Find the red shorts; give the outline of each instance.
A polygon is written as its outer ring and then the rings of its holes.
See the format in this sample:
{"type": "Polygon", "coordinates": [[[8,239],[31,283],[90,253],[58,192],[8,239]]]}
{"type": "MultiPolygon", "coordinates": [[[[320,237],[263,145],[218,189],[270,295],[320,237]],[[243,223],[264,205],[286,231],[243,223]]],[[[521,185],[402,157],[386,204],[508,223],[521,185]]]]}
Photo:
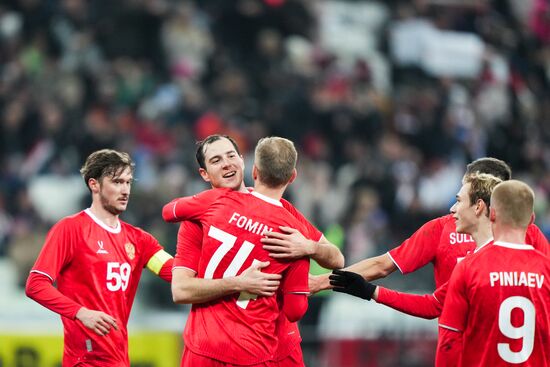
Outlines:
{"type": "Polygon", "coordinates": [[[297,344],[296,346],[290,354],[284,358],[280,360],[278,360],[276,366],[279,367],[305,367],[305,365],[303,359],[302,350],[300,344],[297,344]]]}
{"type": "MultiPolygon", "coordinates": [[[[243,365],[238,365],[221,361],[200,355],[193,352],[188,348],[184,348],[180,367],[198,367],[196,366],[205,367],[243,367],[243,365]]],[[[277,362],[268,361],[262,363],[250,365],[246,365],[246,367],[277,367],[277,362]]]]}

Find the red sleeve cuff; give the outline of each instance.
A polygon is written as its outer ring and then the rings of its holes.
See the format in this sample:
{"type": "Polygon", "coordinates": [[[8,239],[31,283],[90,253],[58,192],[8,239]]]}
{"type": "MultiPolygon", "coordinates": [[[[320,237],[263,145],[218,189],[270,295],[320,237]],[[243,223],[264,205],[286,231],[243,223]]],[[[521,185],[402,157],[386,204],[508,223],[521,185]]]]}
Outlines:
{"type": "Polygon", "coordinates": [[[171,258],[164,263],[159,272],[158,276],[164,280],[170,283],[171,283],[172,279],[172,269],[174,264],[174,260],[175,259],[171,258]]]}
{"type": "Polygon", "coordinates": [[[82,306],[61,293],[54,287],[50,278],[42,274],[31,272],[27,280],[25,291],[27,296],[50,310],[70,319],[75,319],[77,313],[82,306]]]}
{"type": "Polygon", "coordinates": [[[299,294],[285,294],[283,302],[283,312],[287,318],[291,322],[295,322],[301,319],[307,310],[308,304],[307,296],[299,294]]]}

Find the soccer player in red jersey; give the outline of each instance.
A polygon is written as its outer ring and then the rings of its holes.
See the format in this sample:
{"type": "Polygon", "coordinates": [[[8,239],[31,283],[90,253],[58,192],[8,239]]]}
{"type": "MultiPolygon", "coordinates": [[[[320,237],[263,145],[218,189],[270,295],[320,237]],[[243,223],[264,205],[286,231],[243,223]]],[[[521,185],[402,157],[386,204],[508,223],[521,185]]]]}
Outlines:
{"type": "MultiPolygon", "coordinates": [[[[183,221],[178,232],[178,245],[174,265],[172,286],[179,303],[202,303],[237,292],[246,291],[255,295],[268,296],[273,295],[279,283],[280,275],[261,272],[262,268],[269,265],[269,261],[255,264],[235,277],[227,277],[220,279],[205,279],[196,277],[201,254],[202,228],[195,222],[183,221]]],[[[243,183],[243,175],[244,163],[236,142],[228,136],[220,135],[212,135],[198,143],[196,156],[200,175],[215,188],[224,187],[243,192],[248,192],[243,183]]],[[[324,266],[332,269],[344,266],[343,254],[332,244],[286,200],[281,199],[282,204],[288,211],[305,225],[307,230],[305,236],[295,229],[288,227],[280,228],[288,234],[285,239],[271,245],[283,247],[287,259],[309,256],[324,266]]],[[[281,315],[278,328],[278,349],[275,357],[281,367],[304,366],[300,345],[301,338],[296,323],[290,323],[285,316],[281,315]]],[[[274,258],[281,255],[275,252],[274,258]]],[[[268,250],[275,249],[264,246],[268,250]]],[[[280,232],[265,232],[275,234],[280,232]]]]}
{"type": "MultiPolygon", "coordinates": [[[[346,271],[336,271],[329,277],[334,291],[346,293],[369,300],[373,299],[380,303],[397,310],[414,316],[431,319],[440,316],[443,306],[448,286],[448,282],[435,290],[434,294],[424,295],[418,295],[399,292],[369,283],[358,274],[346,271]]],[[[461,233],[471,235],[477,245],[473,253],[476,253],[493,241],[489,211],[490,197],[495,186],[502,181],[494,176],[486,174],[475,174],[464,176],[463,184],[456,196],[456,203],[451,207],[450,211],[456,223],[457,233],[461,233]]]]}
{"type": "Polygon", "coordinates": [[[458,263],[451,277],[447,296],[439,323],[440,335],[436,357],[437,366],[549,366],[550,358],[548,343],[550,332],[550,311],[548,307],[550,299],[550,259],[525,242],[527,228],[534,218],[533,208],[534,193],[525,183],[511,179],[496,186],[491,197],[490,217],[495,243],[458,263]]]}
{"type": "MultiPolygon", "coordinates": [[[[224,189],[209,190],[193,197],[177,199],[164,207],[163,216],[166,220],[177,221],[184,219],[201,220],[204,236],[198,274],[202,278],[220,278],[234,275],[254,261],[269,262],[269,266],[263,268],[266,273],[284,274],[280,290],[276,295],[257,298],[249,293],[233,294],[222,299],[198,305],[194,304],[184,332],[186,347],[182,360],[182,366],[190,366],[198,363],[202,366],[234,365],[273,365],[277,344],[276,325],[281,309],[290,321],[295,321],[303,315],[307,306],[307,272],[310,265],[306,257],[292,262],[269,259],[269,253],[261,247],[260,239],[265,231],[272,231],[282,225],[306,232],[305,226],[284,208],[280,200],[285,188],[295,177],[296,152],[292,143],[284,138],[267,138],[261,140],[256,147],[253,172],[255,187],[253,192],[240,192],[224,189]]],[[[178,301],[178,289],[174,286],[174,301],[178,301]]]]}
{"type": "MultiPolygon", "coordinates": [[[[458,261],[475,248],[475,243],[471,236],[458,233],[452,213],[432,220],[425,224],[399,246],[382,255],[363,260],[346,268],[346,270],[361,274],[365,280],[375,280],[386,276],[398,269],[404,274],[414,272],[431,262],[434,267],[434,274],[436,289],[447,282],[458,261]]],[[[477,172],[490,174],[505,181],[511,179],[511,170],[505,162],[494,158],[481,158],[467,165],[465,175],[477,172]]],[[[539,251],[550,255],[550,247],[548,241],[536,225],[532,224],[527,228],[528,243],[534,244],[539,251]]],[[[310,292],[315,293],[321,290],[331,288],[328,277],[330,275],[320,275],[310,279],[310,292]]]]}
{"type": "Polygon", "coordinates": [[[43,247],[29,275],[26,286],[26,295],[49,309],[61,315],[64,328],[64,345],[63,366],[129,367],[127,323],[143,268],[147,267],[166,281],[171,281],[171,270],[174,258],[167,254],[152,235],[119,219],[119,215],[126,210],[132,185],[134,164],[128,154],[108,149],[93,152],[87,159],[81,170],[84,180],[92,195],[92,203],[90,208],[61,220],[49,231],[43,247]],[[52,285],[57,282],[57,288],[52,285]]]}

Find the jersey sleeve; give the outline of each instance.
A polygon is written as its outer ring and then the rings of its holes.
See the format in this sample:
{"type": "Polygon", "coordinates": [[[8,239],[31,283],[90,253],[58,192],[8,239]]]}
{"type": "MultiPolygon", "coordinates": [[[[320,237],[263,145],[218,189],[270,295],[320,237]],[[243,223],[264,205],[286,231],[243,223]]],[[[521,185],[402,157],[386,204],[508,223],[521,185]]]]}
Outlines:
{"type": "Polygon", "coordinates": [[[401,312],[414,316],[429,319],[437,318],[441,313],[443,305],[433,294],[425,295],[408,294],[408,293],[399,292],[382,287],[379,286],[377,302],[385,305],[401,312]]]}
{"type": "Polygon", "coordinates": [[[203,213],[204,215],[209,206],[231,189],[220,188],[222,189],[211,189],[192,196],[178,198],[173,200],[164,206],[162,212],[163,219],[167,222],[179,222],[185,220],[198,220],[203,213]]]}
{"type": "Polygon", "coordinates": [[[149,233],[143,230],[139,229],[140,233],[139,234],[138,240],[143,252],[142,260],[143,262],[143,266],[147,265],[151,258],[157,253],[164,250],[155,237],[149,233]]]}
{"type": "Polygon", "coordinates": [[[440,238],[443,231],[444,221],[442,216],[430,221],[417,230],[411,237],[406,240],[399,246],[389,251],[388,254],[392,260],[402,273],[405,274],[416,271],[435,259],[440,238]]]}
{"type": "MultiPolygon", "coordinates": [[[[442,306],[445,302],[445,301],[448,289],[449,283],[448,281],[436,289],[433,294],[433,296],[442,306]]],[[[440,312],[440,314],[442,310],[441,308],[440,312]]]]}
{"type": "Polygon", "coordinates": [[[463,333],[454,331],[441,327],[440,326],[439,331],[438,343],[436,353],[435,367],[455,367],[461,365],[460,361],[463,341],[462,341],[463,333]]]}
{"type": "Polygon", "coordinates": [[[72,320],[74,320],[78,312],[82,306],[60,292],[54,287],[50,278],[43,274],[35,272],[31,272],[27,280],[25,291],[26,295],[48,309],[72,320]]]}
{"type": "Polygon", "coordinates": [[[282,310],[287,319],[291,322],[296,322],[302,318],[307,310],[308,304],[307,295],[303,294],[288,293],[283,296],[283,306],[282,310]]]}
{"type": "Polygon", "coordinates": [[[54,283],[59,273],[63,267],[70,263],[73,252],[72,243],[78,243],[76,225],[68,219],[64,219],[53,226],[46,237],[45,242],[35,263],[30,272],[42,274],[50,278],[54,283]]]}
{"type": "Polygon", "coordinates": [[[465,268],[469,262],[465,261],[461,261],[455,268],[448,283],[448,287],[441,316],[439,320],[439,326],[456,332],[463,332],[465,329],[467,321],[469,309],[469,305],[467,296],[466,275],[465,268]]]}
{"type": "Polygon", "coordinates": [[[138,229],[140,232],[138,242],[143,252],[143,256],[141,257],[142,267],[147,267],[151,272],[168,282],[171,282],[172,276],[171,270],[173,265],[173,256],[167,253],[154,236],[144,230],[138,229]]]}
{"type": "Polygon", "coordinates": [[[321,238],[323,234],[313,224],[307,220],[303,214],[294,207],[291,203],[284,199],[281,199],[281,203],[286,210],[301,223],[303,224],[306,229],[307,233],[303,233],[304,236],[311,240],[318,242],[321,238]]]}
{"type": "Polygon", "coordinates": [[[201,225],[199,223],[190,221],[183,221],[180,225],[178,233],[177,248],[174,263],[174,268],[186,268],[198,273],[198,266],[201,254],[201,249],[203,233],[201,225]]]}
{"type": "Polygon", "coordinates": [[[290,293],[303,294],[309,294],[308,280],[309,264],[309,258],[301,258],[293,262],[285,271],[281,285],[281,289],[284,294],[290,293]]]}
{"type": "Polygon", "coordinates": [[[547,256],[550,256],[550,245],[548,241],[538,226],[532,224],[528,226],[526,236],[526,243],[531,245],[538,250],[547,256]]]}

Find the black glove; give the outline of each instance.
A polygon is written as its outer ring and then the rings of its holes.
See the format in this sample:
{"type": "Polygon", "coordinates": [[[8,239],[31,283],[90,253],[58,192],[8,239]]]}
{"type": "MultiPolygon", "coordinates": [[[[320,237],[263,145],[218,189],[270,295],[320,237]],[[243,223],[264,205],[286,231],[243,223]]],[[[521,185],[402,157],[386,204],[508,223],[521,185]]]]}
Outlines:
{"type": "Polygon", "coordinates": [[[345,293],[368,300],[371,300],[373,294],[377,286],[364,280],[362,276],[356,273],[342,270],[333,270],[332,274],[329,276],[330,284],[334,287],[332,291],[345,293]]]}

